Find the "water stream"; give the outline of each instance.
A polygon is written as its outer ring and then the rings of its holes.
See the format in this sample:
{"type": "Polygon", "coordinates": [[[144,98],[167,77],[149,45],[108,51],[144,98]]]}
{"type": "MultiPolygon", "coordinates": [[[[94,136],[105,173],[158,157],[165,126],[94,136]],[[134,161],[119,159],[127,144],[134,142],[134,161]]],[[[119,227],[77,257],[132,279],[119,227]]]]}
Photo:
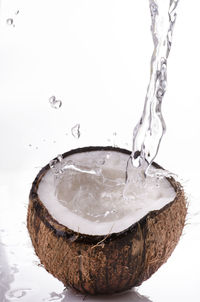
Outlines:
{"type": "MultiPolygon", "coordinates": [[[[176,19],[176,11],[179,0],[149,0],[149,4],[151,17],[151,29],[154,46],[153,53],[151,59],[150,79],[144,104],[143,112],[139,121],[136,125],[133,132],[133,142],[132,153],[127,163],[126,176],[127,182],[133,182],[136,174],[140,175],[140,180],[145,182],[145,176],[152,176],[149,168],[154,160],[158,153],[161,141],[166,129],[164,118],[163,118],[161,109],[163,98],[165,94],[167,85],[167,61],[171,48],[173,31],[176,19]]],[[[78,139],[80,136],[80,124],[76,124],[71,130],[73,136],[78,139]]],[[[63,104],[53,96],[49,100],[52,106],[57,109],[63,104]]],[[[156,174],[157,177],[162,177],[171,175],[168,171],[160,170],[156,174]]],[[[56,170],[56,175],[62,172],[62,164],[60,160],[61,171],[56,170]]],[[[51,162],[50,167],[54,169],[51,162]]]]}
{"type": "Polygon", "coordinates": [[[151,29],[154,46],[151,62],[150,81],[148,87],[142,115],[138,123],[135,127],[133,133],[133,145],[131,159],[132,167],[140,167],[146,163],[148,167],[152,164],[158,152],[163,135],[167,129],[162,114],[161,107],[164,95],[165,95],[167,83],[167,61],[171,48],[173,31],[176,19],[176,11],[179,0],[169,0],[165,1],[161,0],[149,0],[151,19],[152,20],[151,29]]]}
{"type": "MultiPolygon", "coordinates": [[[[157,155],[162,138],[166,128],[161,109],[162,102],[166,91],[167,81],[167,62],[171,47],[173,30],[176,19],[176,9],[179,0],[149,0],[150,11],[151,15],[151,30],[154,44],[154,48],[151,61],[150,81],[148,87],[142,115],[138,123],[135,127],[133,133],[133,148],[124,173],[125,178],[120,185],[124,187],[122,195],[124,204],[129,200],[132,200],[134,193],[139,192],[137,198],[141,197],[144,191],[149,192],[152,190],[158,191],[164,177],[172,175],[168,171],[161,169],[151,169],[151,165],[157,155]]],[[[88,177],[88,173],[92,175],[95,184],[92,185],[98,187],[98,177],[103,175],[103,169],[108,160],[107,158],[103,164],[99,164],[98,173],[90,166],[86,169],[78,165],[78,163],[69,164],[59,155],[56,159],[50,162],[50,167],[55,177],[55,187],[57,188],[62,181],[68,173],[78,173],[78,183],[82,184],[83,180],[88,177]]],[[[71,130],[72,135],[79,140],[80,134],[80,124],[76,124],[71,130]]],[[[101,190],[105,191],[104,193],[110,196],[114,199],[115,192],[117,188],[112,189],[112,195],[105,185],[105,177],[103,177],[104,181],[101,190]]],[[[88,193],[92,200],[96,200],[96,192],[90,188],[88,193]]],[[[79,199],[79,184],[74,193],[74,198],[79,199]]],[[[50,99],[53,106],[58,102],[54,96],[50,99]]],[[[75,177],[70,176],[68,182],[73,183],[75,177]]],[[[117,199],[121,200],[118,195],[117,199]]],[[[111,168],[114,170],[114,166],[111,168]]]]}

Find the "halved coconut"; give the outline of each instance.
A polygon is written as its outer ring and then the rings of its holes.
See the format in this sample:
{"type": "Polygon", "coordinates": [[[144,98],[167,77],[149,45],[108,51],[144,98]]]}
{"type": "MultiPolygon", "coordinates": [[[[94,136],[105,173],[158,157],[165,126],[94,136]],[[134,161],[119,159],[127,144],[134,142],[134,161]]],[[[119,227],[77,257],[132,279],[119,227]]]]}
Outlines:
{"type": "MultiPolygon", "coordinates": [[[[124,197],[123,179],[125,179],[125,167],[131,152],[123,149],[108,147],[88,147],[70,151],[62,155],[66,164],[66,171],[56,180],[48,164],[39,173],[33,183],[30,194],[27,222],[29,232],[35,251],[46,270],[52,274],[66,285],[86,294],[96,294],[120,292],[139,285],[148,278],[169,258],[180,238],[184,226],[187,209],[184,193],[181,185],[172,178],[165,178],[154,187],[139,189],[135,185],[134,189],[140,191],[139,198],[132,191],[133,199],[128,188],[128,195],[124,197]]],[[[160,167],[154,164],[155,169],[160,167]]]]}

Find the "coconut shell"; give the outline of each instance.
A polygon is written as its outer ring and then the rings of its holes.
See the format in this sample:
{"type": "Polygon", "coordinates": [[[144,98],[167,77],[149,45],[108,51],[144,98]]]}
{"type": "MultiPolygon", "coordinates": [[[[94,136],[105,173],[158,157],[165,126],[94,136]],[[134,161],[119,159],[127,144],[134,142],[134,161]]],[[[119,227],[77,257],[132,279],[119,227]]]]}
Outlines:
{"type": "MultiPolygon", "coordinates": [[[[183,189],[180,184],[172,178],[168,179],[176,191],[176,195],[175,199],[160,210],[151,212],[144,217],[138,222],[132,225],[127,229],[119,233],[106,234],[105,236],[94,236],[77,233],[62,225],[51,216],[38,197],[37,190],[41,179],[49,168],[48,164],[38,174],[32,185],[28,210],[27,225],[35,251],[47,271],[64,283],[65,286],[71,287],[85,294],[103,294],[123,291],[139,285],[145,280],[149,278],[170,257],[180,238],[184,226],[187,209],[186,202],[183,189]]],[[[73,150],[63,154],[63,158],[75,153],[102,150],[123,152],[130,156],[130,151],[122,149],[110,147],[87,147],[73,150]]]]}

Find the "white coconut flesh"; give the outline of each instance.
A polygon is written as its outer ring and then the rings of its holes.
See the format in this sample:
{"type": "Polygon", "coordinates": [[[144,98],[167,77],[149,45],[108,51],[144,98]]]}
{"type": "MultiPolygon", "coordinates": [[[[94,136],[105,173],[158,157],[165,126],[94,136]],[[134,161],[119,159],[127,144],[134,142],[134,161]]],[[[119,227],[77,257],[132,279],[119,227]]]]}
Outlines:
{"type": "MultiPolygon", "coordinates": [[[[40,181],[38,189],[38,194],[41,201],[53,218],[63,225],[76,232],[91,235],[106,235],[110,233],[115,233],[123,231],[138,221],[151,211],[160,209],[175,199],[176,194],[174,189],[166,178],[159,178],[153,177],[141,178],[138,168],[131,172],[135,178],[126,185],[125,176],[127,162],[129,155],[114,151],[92,151],[74,154],[69,156],[63,162],[63,172],[57,177],[50,168],[40,181]]],[[[157,168],[151,167],[151,172],[157,168]]]]}

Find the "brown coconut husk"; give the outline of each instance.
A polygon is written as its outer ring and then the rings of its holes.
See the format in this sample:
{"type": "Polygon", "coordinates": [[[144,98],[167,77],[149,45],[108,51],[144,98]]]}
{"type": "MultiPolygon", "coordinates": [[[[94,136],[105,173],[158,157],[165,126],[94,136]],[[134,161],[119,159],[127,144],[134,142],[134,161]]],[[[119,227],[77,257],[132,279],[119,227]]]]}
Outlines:
{"type": "MultiPolygon", "coordinates": [[[[176,191],[176,195],[175,199],[160,210],[150,212],[139,221],[120,233],[111,233],[104,236],[94,236],[77,233],[62,225],[51,216],[39,198],[37,192],[40,181],[50,167],[47,164],[39,173],[33,183],[30,193],[30,197],[27,220],[27,225],[35,251],[47,271],[63,282],[65,286],[69,286],[85,294],[101,294],[118,292],[126,290],[139,285],[145,280],[149,278],[169,258],[177,244],[181,236],[184,225],[187,210],[183,187],[172,178],[168,179],[176,191]]],[[[123,149],[110,147],[89,147],[72,150],[62,155],[64,158],[75,153],[101,150],[121,152],[130,155],[129,151],[123,149]]]]}

